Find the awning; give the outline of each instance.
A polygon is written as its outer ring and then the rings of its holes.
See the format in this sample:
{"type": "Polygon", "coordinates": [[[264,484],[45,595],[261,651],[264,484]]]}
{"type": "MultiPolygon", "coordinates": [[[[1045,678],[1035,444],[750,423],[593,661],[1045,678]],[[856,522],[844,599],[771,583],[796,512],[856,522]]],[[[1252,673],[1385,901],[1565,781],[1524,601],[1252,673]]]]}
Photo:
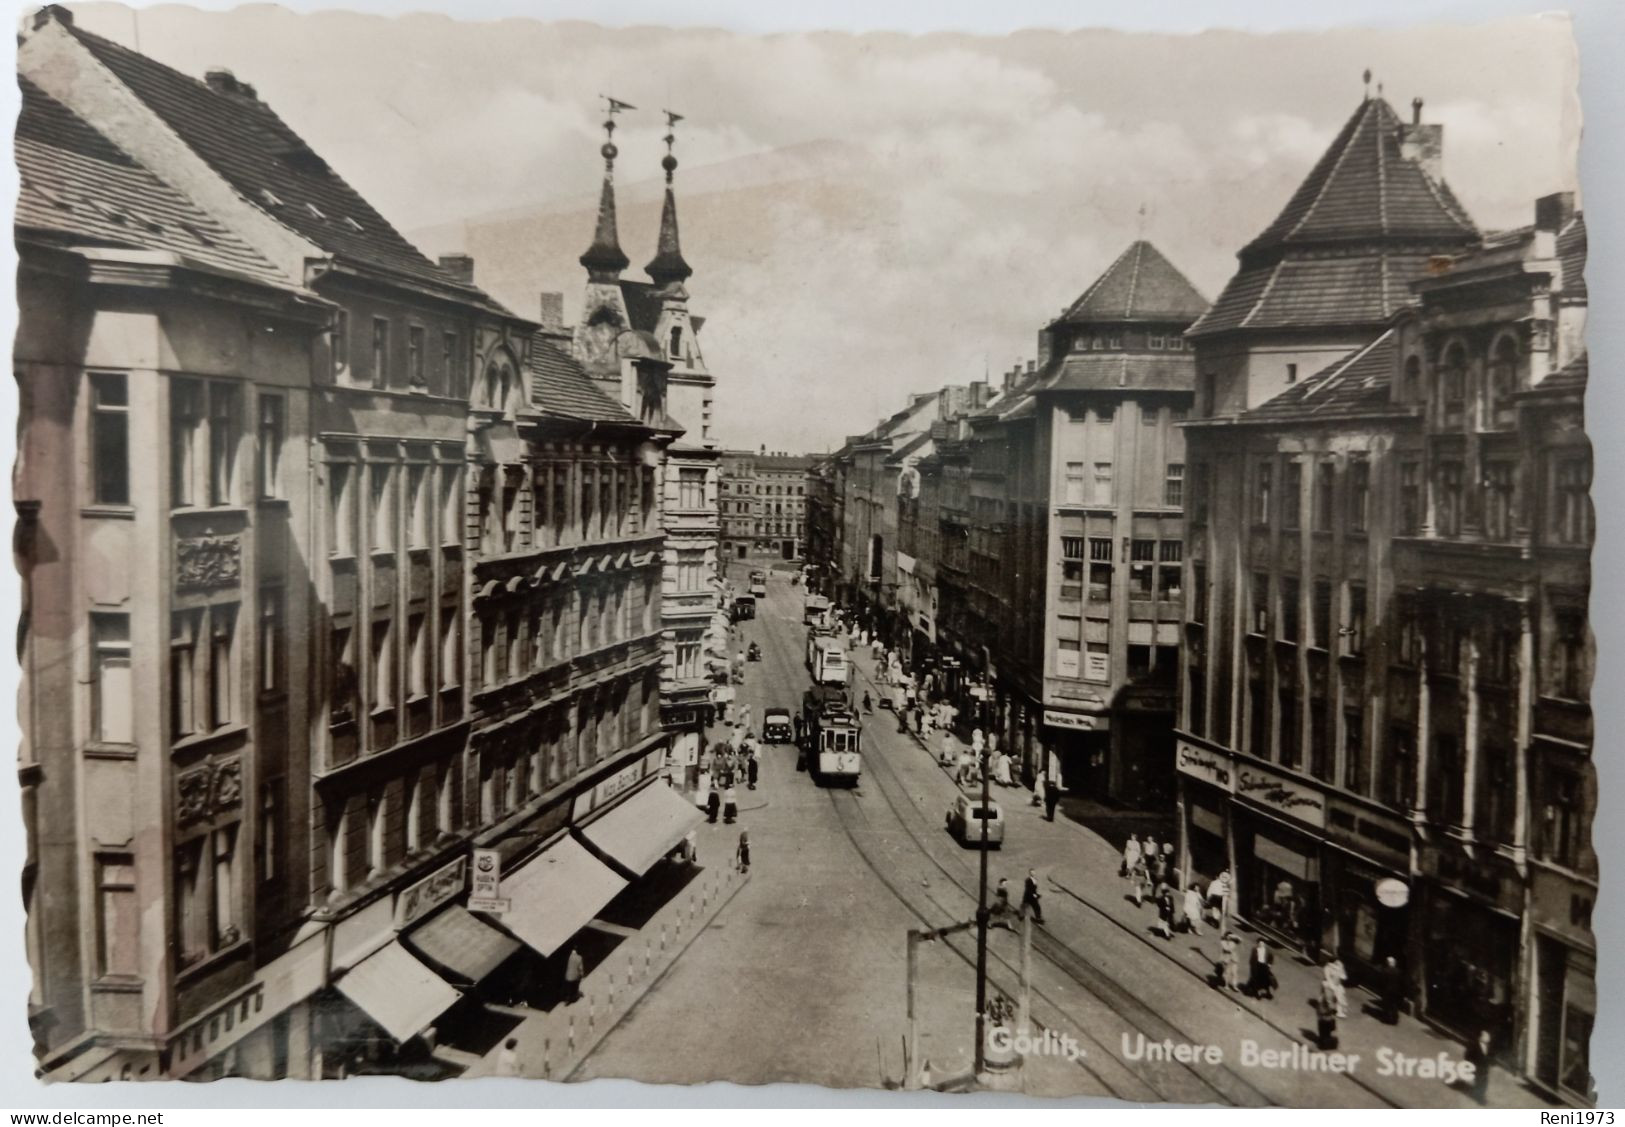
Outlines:
{"type": "Polygon", "coordinates": [[[671,787],[657,782],[644,788],[583,828],[582,832],[595,847],[634,873],[642,875],[671,850],[703,819],[696,806],[680,797],[671,787]]]}
{"type": "Polygon", "coordinates": [[[510,909],[499,918],[502,926],[544,957],[559,949],[629,883],[595,858],[571,837],[564,837],[533,860],[501,880],[501,897],[511,901],[510,909]]]}
{"type": "Polygon", "coordinates": [[[472,985],[480,982],[521,947],[519,943],[477,919],[461,906],[451,904],[405,936],[406,945],[437,969],[448,972],[450,977],[472,985]]]}
{"type": "Polygon", "coordinates": [[[336,981],[337,988],[381,1026],[397,1041],[405,1042],[424,1030],[460,998],[460,993],[414,957],[396,941],[392,941],[354,967],[336,981]]]}

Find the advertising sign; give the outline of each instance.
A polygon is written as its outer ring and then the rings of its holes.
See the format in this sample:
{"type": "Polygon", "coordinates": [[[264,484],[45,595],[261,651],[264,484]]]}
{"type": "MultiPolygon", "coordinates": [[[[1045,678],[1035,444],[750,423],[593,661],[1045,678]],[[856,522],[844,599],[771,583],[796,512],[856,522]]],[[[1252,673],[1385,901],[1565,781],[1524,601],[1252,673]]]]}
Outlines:
{"type": "Polygon", "coordinates": [[[471,890],[471,907],[473,899],[492,900],[498,897],[500,889],[501,867],[500,854],[495,849],[475,849],[472,854],[473,872],[471,890]]]}

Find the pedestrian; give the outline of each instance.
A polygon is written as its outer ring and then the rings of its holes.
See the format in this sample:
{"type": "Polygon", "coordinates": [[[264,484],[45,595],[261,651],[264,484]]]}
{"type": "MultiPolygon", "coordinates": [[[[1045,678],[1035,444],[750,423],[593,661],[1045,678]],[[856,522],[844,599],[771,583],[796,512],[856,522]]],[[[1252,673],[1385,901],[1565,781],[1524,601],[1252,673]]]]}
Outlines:
{"type": "Polygon", "coordinates": [[[574,947],[570,947],[567,952],[564,971],[565,1001],[570,1004],[579,1001],[581,996],[581,983],[584,977],[585,970],[583,958],[574,947]]]}
{"type": "Polygon", "coordinates": [[[1129,878],[1142,860],[1142,848],[1136,834],[1131,833],[1124,847],[1120,867],[1120,877],[1129,878]]]}
{"type": "Polygon", "coordinates": [[[1487,1102],[1487,1093],[1491,1060],[1492,1032],[1486,1028],[1480,1030],[1477,1038],[1465,1053],[1465,1060],[1474,1065],[1474,1071],[1469,1086],[1469,1091],[1474,1101],[1483,1107],[1487,1102]]]}
{"type": "Polygon", "coordinates": [[[738,812],[736,791],[730,783],[725,792],[723,803],[725,824],[732,824],[736,821],[738,812]]]}
{"type": "Polygon", "coordinates": [[[1239,990],[1239,937],[1232,931],[1226,931],[1221,940],[1221,969],[1222,983],[1225,989],[1235,991],[1239,990]]]}
{"type": "Polygon", "coordinates": [[[802,728],[803,724],[801,716],[798,714],[792,715],[792,721],[794,736],[794,742],[799,746],[802,739],[802,728]]]}
{"type": "Polygon", "coordinates": [[[1013,912],[1009,891],[1008,878],[1002,876],[998,881],[995,891],[995,902],[994,911],[995,915],[1009,915],[1013,912]]]}
{"type": "Polygon", "coordinates": [[[759,767],[758,757],[754,746],[750,748],[747,766],[748,789],[755,790],[757,786],[759,767]]]}
{"type": "Polygon", "coordinates": [[[1208,909],[1213,912],[1215,926],[1222,928],[1227,921],[1231,876],[1227,868],[1209,884],[1206,896],[1208,909]]]}
{"type": "Polygon", "coordinates": [[[1317,1045],[1323,1051],[1330,1052],[1338,1047],[1337,1022],[1339,1016],[1337,995],[1328,981],[1323,981],[1319,996],[1313,1003],[1317,1016],[1317,1045]]]}
{"type": "Polygon", "coordinates": [[[1403,997],[1403,979],[1395,957],[1390,955],[1385,957],[1383,964],[1379,969],[1379,979],[1380,1019],[1385,1023],[1391,1025],[1397,1024],[1403,997]]]}
{"type": "Polygon", "coordinates": [[[1276,982],[1273,970],[1273,954],[1264,938],[1260,936],[1250,956],[1249,968],[1248,990],[1256,999],[1273,998],[1276,982]]]}
{"type": "Polygon", "coordinates": [[[1043,924],[1044,920],[1040,903],[1041,897],[1038,883],[1034,870],[1030,868],[1025,879],[1023,895],[1022,908],[1029,911],[1036,923],[1043,924]]]}
{"type": "Polygon", "coordinates": [[[872,713],[873,709],[872,700],[869,692],[866,690],[863,696],[862,703],[863,712],[866,714],[872,713]]]}
{"type": "Polygon", "coordinates": [[[1344,964],[1340,957],[1334,954],[1323,968],[1323,981],[1325,990],[1333,1000],[1337,1018],[1347,1018],[1347,995],[1346,990],[1347,972],[1344,964]]]}
{"type": "Polygon", "coordinates": [[[1162,887],[1155,895],[1155,902],[1157,909],[1157,921],[1153,928],[1166,940],[1171,940],[1173,936],[1176,908],[1172,891],[1166,887],[1162,887]]]}
{"type": "Polygon", "coordinates": [[[509,1037],[504,1043],[498,1055],[496,1066],[496,1075],[504,1077],[517,1077],[519,1073],[518,1042],[516,1038],[509,1037]]]}
{"type": "Polygon", "coordinates": [[[708,822],[713,824],[717,821],[721,800],[718,790],[713,786],[707,796],[707,804],[708,822]]]}
{"type": "Polygon", "coordinates": [[[736,859],[739,871],[743,874],[749,872],[751,857],[748,830],[741,830],[736,852],[736,859]]]}
{"type": "Polygon", "coordinates": [[[1195,935],[1202,935],[1200,921],[1203,909],[1203,902],[1198,883],[1192,882],[1184,893],[1184,912],[1188,931],[1195,935]]]}
{"type": "Polygon", "coordinates": [[[915,735],[923,742],[927,737],[927,716],[925,710],[921,707],[917,705],[914,710],[915,735]]]}
{"type": "Polygon", "coordinates": [[[1055,812],[1061,795],[1062,787],[1057,773],[1050,773],[1044,777],[1045,786],[1044,801],[1046,820],[1051,822],[1055,821],[1055,812]]]}
{"type": "Polygon", "coordinates": [[[698,862],[697,839],[697,831],[691,831],[683,838],[682,851],[682,859],[692,866],[697,866],[698,862]]]}
{"type": "Polygon", "coordinates": [[[961,749],[959,754],[956,781],[958,785],[963,786],[974,780],[976,763],[974,756],[968,749],[961,749]]]}
{"type": "Polygon", "coordinates": [[[1040,807],[1044,805],[1045,797],[1045,781],[1043,775],[1039,774],[1035,780],[1031,801],[1031,805],[1035,807],[1040,807]]]}
{"type": "Polygon", "coordinates": [[[1136,907],[1142,906],[1145,898],[1151,886],[1151,882],[1148,867],[1144,856],[1137,859],[1130,873],[1131,893],[1136,907]]]}
{"type": "Polygon", "coordinates": [[[1000,750],[992,753],[991,759],[993,772],[995,780],[1000,786],[1007,787],[1013,786],[1014,782],[1011,770],[1011,761],[1009,755],[1000,750]]]}
{"type": "Polygon", "coordinates": [[[986,741],[982,728],[973,728],[971,746],[973,752],[976,756],[980,757],[983,753],[986,746],[986,741]]]}
{"type": "Polygon", "coordinates": [[[939,766],[946,767],[954,764],[957,758],[954,746],[954,738],[951,732],[945,728],[942,735],[941,750],[939,756],[939,766]]]}

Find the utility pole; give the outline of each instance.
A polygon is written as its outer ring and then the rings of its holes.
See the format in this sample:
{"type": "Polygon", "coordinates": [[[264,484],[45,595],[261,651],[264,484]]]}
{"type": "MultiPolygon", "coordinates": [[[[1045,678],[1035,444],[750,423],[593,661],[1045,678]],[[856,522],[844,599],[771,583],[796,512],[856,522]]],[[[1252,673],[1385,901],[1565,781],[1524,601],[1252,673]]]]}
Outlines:
{"type": "Polygon", "coordinates": [[[990,781],[988,769],[988,756],[983,752],[980,763],[982,788],[981,808],[978,812],[980,824],[980,854],[978,900],[976,916],[977,938],[975,1043],[973,1072],[978,1078],[985,1070],[985,1015],[987,996],[987,957],[989,914],[987,903],[988,866],[987,817],[990,798],[990,781]]]}

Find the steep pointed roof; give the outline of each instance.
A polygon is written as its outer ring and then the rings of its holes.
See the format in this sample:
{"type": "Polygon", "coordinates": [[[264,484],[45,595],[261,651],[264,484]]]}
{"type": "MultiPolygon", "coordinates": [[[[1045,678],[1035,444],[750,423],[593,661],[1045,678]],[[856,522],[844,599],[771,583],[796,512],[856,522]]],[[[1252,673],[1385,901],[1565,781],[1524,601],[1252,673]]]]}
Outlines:
{"type": "Polygon", "coordinates": [[[1473,222],[1442,180],[1432,178],[1420,162],[1401,155],[1401,134],[1406,128],[1384,97],[1364,99],[1277,217],[1242,253],[1244,259],[1278,248],[1352,239],[1408,237],[1471,239],[1477,232],[1473,222]]]}
{"type": "Polygon", "coordinates": [[[682,255],[680,243],[674,191],[670,183],[666,186],[656,255],[645,268],[647,275],[659,286],[684,281],[692,275],[693,271],[682,255]]]}
{"type": "Polygon", "coordinates": [[[593,242],[579,260],[594,280],[611,280],[629,265],[629,261],[619,245],[616,204],[613,183],[613,168],[614,146],[607,142],[603,148],[606,163],[593,242]]]}
{"type": "Polygon", "coordinates": [[[1065,323],[1152,321],[1189,323],[1202,315],[1208,308],[1208,302],[1173,264],[1149,242],[1143,239],[1134,241],[1119,257],[1067,310],[1059,320],[1065,323]]]}

